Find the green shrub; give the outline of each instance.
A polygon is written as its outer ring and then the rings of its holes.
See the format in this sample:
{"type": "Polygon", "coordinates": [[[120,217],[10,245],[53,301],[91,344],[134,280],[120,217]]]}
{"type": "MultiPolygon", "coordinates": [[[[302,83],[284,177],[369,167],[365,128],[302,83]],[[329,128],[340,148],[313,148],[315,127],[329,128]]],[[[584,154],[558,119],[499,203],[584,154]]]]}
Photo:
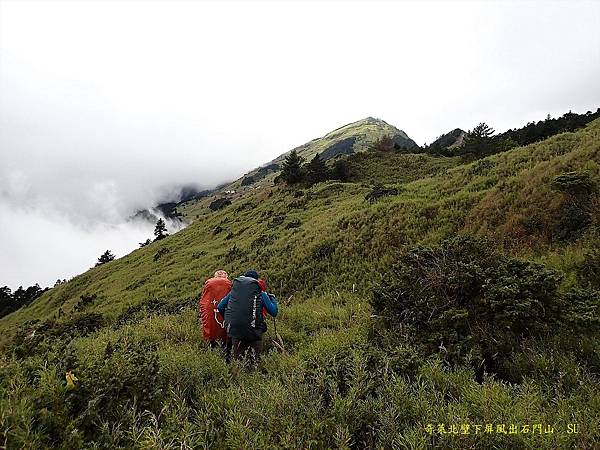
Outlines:
{"type": "Polygon", "coordinates": [[[80,299],[74,307],[75,312],[76,311],[80,311],[84,309],[93,303],[97,300],[97,295],[95,294],[90,294],[86,293],[82,295],[81,294],[80,299]]]}
{"type": "Polygon", "coordinates": [[[384,197],[389,196],[397,196],[400,192],[399,188],[386,187],[381,184],[376,184],[371,190],[365,197],[365,198],[369,203],[373,203],[384,197]]]}
{"type": "Polygon", "coordinates": [[[377,315],[381,317],[384,328],[396,333],[400,337],[413,339],[429,354],[439,354],[447,363],[469,362],[476,367],[479,380],[486,372],[495,371],[499,362],[508,356],[524,337],[543,334],[560,319],[557,289],[561,278],[558,273],[541,265],[523,261],[497,254],[488,241],[462,236],[443,241],[437,248],[416,247],[409,251],[385,278],[385,282],[374,293],[372,305],[377,315]]]}
{"type": "Polygon", "coordinates": [[[473,163],[469,172],[472,175],[479,175],[487,173],[491,169],[497,164],[490,159],[482,159],[473,163]]]}
{"type": "Polygon", "coordinates": [[[561,208],[559,212],[559,216],[554,223],[552,233],[553,240],[560,242],[571,242],[576,240],[589,226],[592,222],[592,215],[577,204],[573,203],[566,203],[561,208]]]}
{"type": "Polygon", "coordinates": [[[586,198],[593,194],[597,191],[597,182],[586,172],[582,172],[574,171],[570,172],[564,173],[554,178],[551,184],[552,188],[556,190],[578,199],[586,198]]]}
{"type": "Polygon", "coordinates": [[[174,299],[170,300],[154,298],[149,298],[145,302],[131,306],[124,310],[117,318],[112,327],[118,328],[127,324],[136,323],[149,316],[162,315],[166,315],[184,311],[190,309],[195,309],[197,306],[197,299],[192,298],[174,299]]]}
{"type": "Polygon", "coordinates": [[[600,330],[600,292],[592,289],[581,289],[575,288],[565,293],[562,297],[562,305],[560,315],[563,323],[580,333],[594,332],[600,330]]]}
{"type": "Polygon", "coordinates": [[[137,341],[127,338],[113,342],[109,341],[100,355],[88,355],[85,359],[80,357],[75,360],[71,369],[77,377],[76,388],[67,394],[66,399],[69,406],[69,415],[76,418],[75,422],[80,429],[84,431],[88,439],[94,437],[98,430],[96,425],[105,421],[119,422],[121,411],[134,407],[140,410],[159,411],[163,392],[166,386],[165,380],[159,376],[159,361],[156,344],[137,341]]]}
{"type": "Polygon", "coordinates": [[[153,258],[153,259],[155,262],[157,261],[166,255],[167,255],[170,253],[170,249],[165,247],[163,247],[156,252],[153,258]]]}
{"type": "Polygon", "coordinates": [[[51,349],[54,345],[67,342],[77,336],[86,336],[98,330],[107,324],[103,315],[92,312],[87,313],[75,312],[69,316],[58,319],[50,319],[42,322],[38,321],[27,322],[20,327],[13,339],[14,349],[15,356],[24,358],[35,353],[42,353],[51,349]]]}
{"type": "Polygon", "coordinates": [[[576,267],[578,282],[583,286],[588,286],[593,288],[600,289],[600,248],[594,248],[584,253],[583,260],[576,267]]]}
{"type": "Polygon", "coordinates": [[[591,200],[598,190],[597,182],[586,172],[575,172],[564,173],[554,178],[551,184],[552,188],[564,194],[562,205],[560,209],[558,218],[555,220],[553,228],[553,240],[560,242],[570,242],[576,240],[589,226],[592,222],[592,205],[591,200]]]}

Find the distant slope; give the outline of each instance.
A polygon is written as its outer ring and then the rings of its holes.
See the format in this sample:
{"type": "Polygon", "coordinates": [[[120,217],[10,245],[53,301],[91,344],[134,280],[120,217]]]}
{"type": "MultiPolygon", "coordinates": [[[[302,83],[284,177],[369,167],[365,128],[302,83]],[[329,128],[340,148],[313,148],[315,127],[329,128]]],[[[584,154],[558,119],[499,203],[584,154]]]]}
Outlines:
{"type": "MultiPolygon", "coordinates": [[[[358,121],[348,124],[330,132],[318,139],[316,139],[294,149],[302,157],[306,160],[310,160],[315,154],[320,153],[325,160],[330,159],[340,154],[350,154],[368,150],[373,143],[385,136],[391,137],[398,146],[408,149],[417,148],[417,144],[404,132],[380,119],[369,117],[358,121]]],[[[289,152],[287,152],[272,161],[275,163],[283,161],[289,152]]]]}
{"type": "MultiPolygon", "coordinates": [[[[600,107],[594,112],[590,111],[580,114],[569,112],[558,118],[552,118],[548,115],[546,119],[535,122],[531,122],[520,128],[511,129],[493,136],[488,144],[489,148],[481,156],[502,152],[515,147],[528,145],[548,138],[557,134],[574,131],[583,127],[600,117],[600,107]]],[[[461,129],[457,128],[447,133],[442,135],[429,145],[422,149],[426,153],[450,155],[455,156],[465,152],[461,152],[467,133],[461,129]]],[[[473,153],[473,147],[467,153],[473,153]]]]}
{"type": "Polygon", "coordinates": [[[426,147],[426,151],[431,152],[436,150],[449,149],[459,147],[463,144],[466,133],[465,131],[459,128],[457,128],[449,132],[440,136],[436,140],[426,147]]]}
{"type": "MultiPolygon", "coordinates": [[[[288,154],[294,150],[306,161],[310,161],[318,152],[325,161],[341,155],[347,155],[368,150],[374,143],[383,137],[391,137],[400,148],[411,149],[419,146],[404,132],[380,119],[370,117],[343,126],[330,132],[323,136],[293,149],[281,155],[263,167],[270,167],[272,172],[278,170],[288,154]]],[[[247,174],[243,179],[254,177],[256,182],[261,179],[260,175],[268,174],[262,167],[247,174]]]]}
{"type": "Polygon", "coordinates": [[[398,148],[409,150],[418,148],[417,144],[403,131],[380,119],[370,117],[342,126],[322,136],[284,153],[268,163],[251,171],[240,178],[215,190],[211,195],[204,199],[188,202],[179,206],[178,211],[189,221],[197,219],[207,212],[207,208],[211,202],[224,196],[233,199],[246,195],[248,192],[263,189],[269,185],[280,171],[282,163],[287,155],[294,150],[306,161],[310,161],[318,152],[325,161],[338,157],[364,152],[370,149],[374,143],[384,137],[391,137],[398,148]]]}

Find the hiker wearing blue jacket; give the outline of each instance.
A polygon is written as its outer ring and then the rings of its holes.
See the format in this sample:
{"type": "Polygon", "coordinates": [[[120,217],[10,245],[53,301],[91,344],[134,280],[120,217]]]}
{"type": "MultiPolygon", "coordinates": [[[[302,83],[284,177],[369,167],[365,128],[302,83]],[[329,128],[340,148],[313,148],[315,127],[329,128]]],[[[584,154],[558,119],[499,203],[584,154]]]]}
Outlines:
{"type": "Polygon", "coordinates": [[[248,270],[241,276],[234,279],[231,291],[219,302],[217,309],[224,317],[225,328],[232,341],[233,354],[235,359],[241,359],[249,356],[253,362],[258,361],[262,348],[262,336],[268,328],[263,316],[267,313],[275,318],[278,313],[278,303],[275,297],[267,293],[264,281],[259,280],[259,274],[254,270],[248,270]]]}

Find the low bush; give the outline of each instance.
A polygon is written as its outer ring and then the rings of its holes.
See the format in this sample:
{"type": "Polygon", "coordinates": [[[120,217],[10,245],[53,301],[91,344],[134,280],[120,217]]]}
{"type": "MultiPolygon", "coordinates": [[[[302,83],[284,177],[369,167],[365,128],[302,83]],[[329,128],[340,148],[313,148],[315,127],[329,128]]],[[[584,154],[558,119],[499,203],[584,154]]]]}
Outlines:
{"type": "Polygon", "coordinates": [[[97,298],[97,294],[90,294],[86,293],[82,295],[81,294],[80,299],[74,307],[74,311],[79,311],[84,309],[88,306],[95,302],[97,298]]]}
{"type": "Polygon", "coordinates": [[[155,315],[165,315],[180,312],[189,309],[195,309],[197,306],[197,300],[192,298],[175,299],[169,300],[163,299],[151,298],[142,303],[135,305],[129,307],[119,315],[113,325],[114,328],[118,328],[127,324],[136,323],[145,318],[155,315]]]}
{"type": "Polygon", "coordinates": [[[24,358],[36,353],[42,353],[47,351],[57,344],[68,342],[74,338],[86,336],[98,330],[106,325],[106,320],[101,314],[95,313],[85,313],[77,312],[60,319],[50,319],[43,322],[35,321],[31,323],[26,323],[18,329],[13,339],[13,347],[14,353],[17,357],[24,358]]]}
{"type": "MultiPolygon", "coordinates": [[[[417,247],[409,251],[386,277],[386,281],[375,291],[372,301],[373,309],[380,317],[385,329],[390,330],[400,336],[409,336],[428,354],[439,354],[448,364],[471,363],[480,380],[485,372],[496,372],[499,362],[511,355],[525,337],[542,335],[561,323],[561,299],[557,291],[561,278],[559,273],[538,264],[522,261],[496,253],[489,241],[463,236],[443,241],[435,248],[417,247]]],[[[572,316],[574,321],[580,316],[572,316]]]]}
{"type": "Polygon", "coordinates": [[[369,203],[373,203],[380,199],[384,197],[390,196],[394,196],[399,194],[400,190],[397,188],[386,187],[380,184],[376,184],[371,190],[365,197],[365,198],[369,203]]]}
{"type": "Polygon", "coordinates": [[[560,242],[570,242],[574,241],[589,227],[592,222],[592,215],[577,204],[573,203],[566,203],[561,207],[558,217],[554,223],[552,233],[553,240],[560,242]]]}
{"type": "Polygon", "coordinates": [[[496,165],[495,162],[490,159],[483,159],[475,161],[472,166],[469,172],[472,175],[479,175],[487,173],[491,169],[496,165]]]}
{"type": "Polygon", "coordinates": [[[588,250],[584,253],[582,261],[578,263],[576,269],[578,281],[582,286],[591,287],[596,289],[600,289],[600,249],[598,248],[588,250]]]}
{"type": "Polygon", "coordinates": [[[574,198],[578,199],[587,198],[597,192],[597,184],[590,174],[586,172],[573,171],[571,172],[564,173],[554,178],[551,184],[552,188],[556,190],[564,193],[574,198]]]}
{"type": "Polygon", "coordinates": [[[167,255],[170,253],[170,249],[166,248],[161,248],[160,250],[156,252],[153,258],[153,259],[155,262],[157,261],[166,255],[167,255]]]}
{"type": "Polygon", "coordinates": [[[222,209],[232,204],[231,200],[227,198],[219,198],[210,203],[209,208],[212,211],[217,211],[222,209]]]}

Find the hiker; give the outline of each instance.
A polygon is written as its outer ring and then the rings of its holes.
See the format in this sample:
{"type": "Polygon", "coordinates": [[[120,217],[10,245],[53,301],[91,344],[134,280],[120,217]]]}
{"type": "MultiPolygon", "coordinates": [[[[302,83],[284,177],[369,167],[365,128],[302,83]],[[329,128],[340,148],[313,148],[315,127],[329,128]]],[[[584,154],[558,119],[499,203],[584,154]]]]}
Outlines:
{"type": "Polygon", "coordinates": [[[212,277],[205,282],[199,303],[199,315],[204,339],[211,348],[218,347],[224,347],[228,358],[230,346],[230,341],[224,328],[223,319],[222,314],[218,312],[217,306],[219,301],[230,292],[232,283],[228,276],[227,272],[223,270],[217,270],[212,277]]]}
{"type": "Polygon", "coordinates": [[[248,270],[241,276],[234,279],[231,291],[221,301],[217,307],[225,319],[226,332],[232,341],[233,358],[238,360],[249,356],[253,363],[257,362],[262,349],[262,335],[267,329],[263,309],[274,318],[278,313],[278,306],[277,299],[266,292],[266,283],[259,281],[259,274],[254,270],[248,270]]]}

